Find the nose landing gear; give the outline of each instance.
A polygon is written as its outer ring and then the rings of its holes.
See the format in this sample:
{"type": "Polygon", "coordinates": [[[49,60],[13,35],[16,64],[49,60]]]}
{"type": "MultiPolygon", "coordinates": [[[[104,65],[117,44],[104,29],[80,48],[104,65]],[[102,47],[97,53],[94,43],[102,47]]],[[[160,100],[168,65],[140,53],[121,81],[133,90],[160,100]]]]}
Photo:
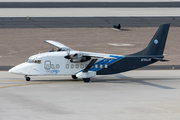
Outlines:
{"type": "Polygon", "coordinates": [[[30,77],[29,77],[25,75],[24,77],[26,78],[26,81],[30,81],[30,77]]]}

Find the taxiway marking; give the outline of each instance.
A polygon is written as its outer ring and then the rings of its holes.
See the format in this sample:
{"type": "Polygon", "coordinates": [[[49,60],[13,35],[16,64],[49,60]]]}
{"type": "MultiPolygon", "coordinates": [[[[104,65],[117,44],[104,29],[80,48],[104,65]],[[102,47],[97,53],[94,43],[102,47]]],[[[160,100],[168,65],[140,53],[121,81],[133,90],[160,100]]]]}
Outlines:
{"type": "Polygon", "coordinates": [[[76,82],[74,81],[60,81],[56,82],[48,82],[38,83],[34,83],[24,84],[12,85],[8,86],[4,86],[0,87],[1,88],[6,88],[13,87],[24,86],[33,85],[44,84],[48,84],[57,83],[70,82],[76,82]]]}

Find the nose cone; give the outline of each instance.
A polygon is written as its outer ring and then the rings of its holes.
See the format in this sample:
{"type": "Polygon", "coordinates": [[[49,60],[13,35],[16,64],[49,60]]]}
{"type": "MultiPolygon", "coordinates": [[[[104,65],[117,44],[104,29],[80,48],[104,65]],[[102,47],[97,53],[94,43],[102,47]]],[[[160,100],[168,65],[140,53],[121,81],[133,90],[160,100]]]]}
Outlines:
{"type": "Polygon", "coordinates": [[[17,67],[17,66],[14,67],[9,70],[9,73],[18,74],[19,72],[18,68],[17,67]]]}
{"type": "Polygon", "coordinates": [[[7,72],[11,73],[14,73],[15,69],[14,71],[14,67],[12,68],[7,72]]]}
{"type": "Polygon", "coordinates": [[[24,63],[20,64],[10,69],[9,72],[15,74],[23,74],[24,70],[25,70],[24,67],[24,63]]]}

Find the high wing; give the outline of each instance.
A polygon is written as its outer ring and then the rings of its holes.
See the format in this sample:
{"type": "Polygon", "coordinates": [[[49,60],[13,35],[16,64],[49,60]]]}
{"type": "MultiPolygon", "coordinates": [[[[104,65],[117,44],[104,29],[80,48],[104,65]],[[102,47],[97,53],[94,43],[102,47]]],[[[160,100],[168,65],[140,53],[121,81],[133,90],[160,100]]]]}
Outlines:
{"type": "MultiPolygon", "coordinates": [[[[71,56],[72,57],[77,57],[75,56],[80,57],[86,57],[101,58],[106,58],[113,59],[114,57],[109,55],[109,54],[98,53],[88,52],[82,52],[84,51],[79,52],[74,50],[69,47],[68,47],[63,44],[56,41],[50,40],[46,40],[45,42],[50,44],[61,49],[63,51],[75,51],[71,56]]],[[[70,55],[69,58],[70,59],[70,55]]]]}
{"type": "Polygon", "coordinates": [[[82,52],[84,51],[76,53],[85,57],[99,58],[107,58],[111,59],[116,58],[114,57],[111,55],[111,56],[108,54],[99,53],[87,52],[82,52]]]}
{"type": "Polygon", "coordinates": [[[61,49],[63,51],[72,50],[74,50],[70,48],[61,43],[54,41],[50,40],[46,40],[45,42],[50,44],[61,49]]]}

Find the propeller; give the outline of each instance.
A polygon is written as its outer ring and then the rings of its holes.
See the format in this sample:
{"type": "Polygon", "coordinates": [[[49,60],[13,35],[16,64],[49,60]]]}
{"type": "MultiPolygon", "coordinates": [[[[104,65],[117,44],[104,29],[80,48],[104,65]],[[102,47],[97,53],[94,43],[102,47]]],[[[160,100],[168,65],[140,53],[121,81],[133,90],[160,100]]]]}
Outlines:
{"type": "Polygon", "coordinates": [[[67,55],[63,58],[70,59],[71,59],[70,50],[69,48],[66,52],[67,52],[67,55]]]}
{"type": "Polygon", "coordinates": [[[54,52],[54,46],[51,46],[51,50],[48,52],[54,52]]]}

